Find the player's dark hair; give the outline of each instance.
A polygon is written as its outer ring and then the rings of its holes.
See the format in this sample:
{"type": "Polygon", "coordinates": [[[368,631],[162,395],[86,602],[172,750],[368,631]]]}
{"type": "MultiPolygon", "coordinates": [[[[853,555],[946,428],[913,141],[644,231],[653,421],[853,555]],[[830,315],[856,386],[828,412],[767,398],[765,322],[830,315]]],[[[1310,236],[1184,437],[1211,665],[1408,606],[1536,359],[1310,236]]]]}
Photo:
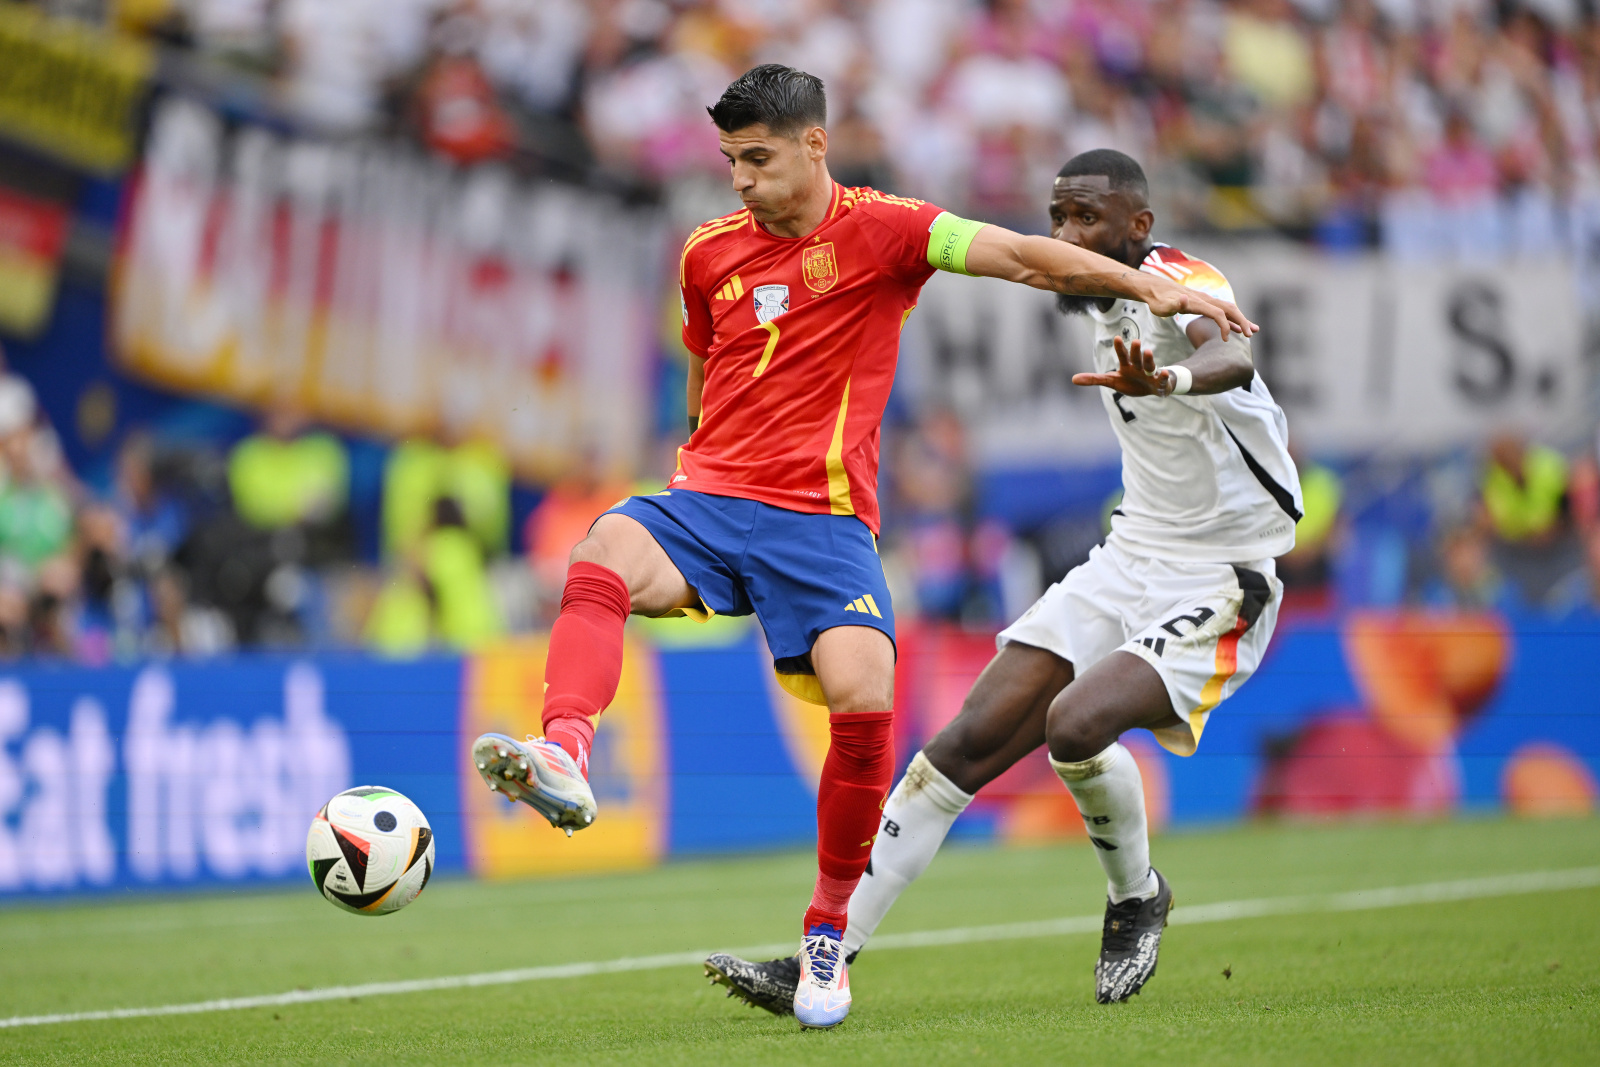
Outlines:
{"type": "Polygon", "coordinates": [[[1139,163],[1129,156],[1117,150],[1101,148],[1083,152],[1069,160],[1058,172],[1058,177],[1091,176],[1105,176],[1109,181],[1113,191],[1132,193],[1142,200],[1148,200],[1149,186],[1145,175],[1139,163]]]}
{"type": "Polygon", "coordinates": [[[780,64],[763,64],[747,71],[729,85],[715,106],[707,109],[715,125],[724,132],[730,132],[761,123],[774,135],[789,136],[812,126],[826,125],[826,98],[823,82],[815,76],[780,64]]]}

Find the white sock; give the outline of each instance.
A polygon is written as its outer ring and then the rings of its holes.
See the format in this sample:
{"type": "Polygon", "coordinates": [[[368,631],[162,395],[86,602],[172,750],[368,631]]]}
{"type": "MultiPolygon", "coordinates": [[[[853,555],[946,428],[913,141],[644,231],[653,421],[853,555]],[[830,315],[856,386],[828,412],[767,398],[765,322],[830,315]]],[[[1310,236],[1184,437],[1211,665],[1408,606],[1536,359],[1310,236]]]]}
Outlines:
{"type": "Polygon", "coordinates": [[[872,935],[900,893],[927,868],[956,818],[974,798],[961,791],[919,752],[885,803],[883,817],[866,872],[849,900],[848,925],[843,942],[847,954],[857,953],[872,935]]]}
{"type": "Polygon", "coordinates": [[[1063,763],[1051,758],[1051,765],[1071,793],[1085,823],[1100,862],[1108,877],[1108,894],[1113,902],[1154,896],[1159,886],[1150,867],[1147,823],[1141,775],[1133,755],[1122,745],[1115,743],[1098,755],[1081,763],[1063,763]]]}

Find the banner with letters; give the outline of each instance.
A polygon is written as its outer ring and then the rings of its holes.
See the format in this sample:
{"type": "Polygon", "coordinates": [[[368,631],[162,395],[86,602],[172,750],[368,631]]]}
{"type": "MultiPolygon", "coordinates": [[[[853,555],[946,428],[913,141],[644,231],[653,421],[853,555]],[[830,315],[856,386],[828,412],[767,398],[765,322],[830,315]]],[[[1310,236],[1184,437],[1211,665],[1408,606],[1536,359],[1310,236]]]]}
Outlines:
{"type": "Polygon", "coordinates": [[[106,175],[121,171],[131,159],[136,141],[139,112],[156,61],[151,48],[141,41],[93,27],[77,19],[49,17],[38,6],[0,0],[0,133],[62,160],[106,175]]]}
{"type": "MultiPolygon", "coordinates": [[[[546,638],[516,638],[466,658],[440,655],[402,663],[354,654],[159,662],[108,668],[31,665],[0,669],[0,898],[292,881],[306,877],[302,850],[311,816],[334,793],[361,783],[395,788],[417,802],[432,823],[440,872],[507,878],[638,868],[675,856],[808,847],[814,842],[816,786],[828,739],[826,711],[794,699],[776,684],[759,630],[738,619],[711,634],[680,620],[637,622],[630,630],[618,699],[600,720],[590,765],[601,816],[570,840],[526,807],[490,795],[465,757],[472,738],[489,729],[518,736],[539,731],[546,638]]],[[[1600,715],[1594,714],[1600,615],[1551,621],[1484,615],[1388,613],[1284,623],[1258,674],[1210,717],[1199,753],[1180,760],[1136,732],[1124,738],[1143,769],[1149,813],[1156,826],[1267,816],[1428,815],[1497,807],[1528,815],[1593,813],[1600,798],[1600,715]]],[[[897,765],[954,717],[994,648],[993,635],[906,623],[899,634],[897,765]]],[[[1081,820],[1040,749],[990,785],[957,824],[957,834],[1023,843],[1083,837],[1081,820]]]]}
{"type": "Polygon", "coordinates": [[[293,402],[335,426],[393,437],[415,433],[493,440],[526,477],[548,478],[586,453],[631,471],[652,432],[651,363],[664,229],[655,213],[627,209],[611,198],[549,183],[527,183],[492,165],[461,173],[395,144],[327,144],[286,137],[259,127],[228,128],[217,115],[195,103],[170,97],[157,106],[146,154],[136,175],[115,269],[113,346],[123,368],[151,382],[252,404],[293,402]]]}
{"type": "MultiPolygon", "coordinates": [[[[1215,264],[1231,282],[1241,309],[1262,327],[1252,346],[1258,368],[1286,412],[1293,439],[1314,452],[1429,451],[1481,441],[1496,429],[1515,427],[1556,440],[1583,432],[1593,420],[1591,369],[1585,358],[1585,323],[1574,264],[1558,259],[1496,263],[1397,263],[1375,255],[1335,257],[1289,244],[1186,244],[1185,250],[1215,264]]],[[[935,273],[905,329],[899,387],[916,408],[948,407],[965,417],[978,461],[986,467],[1080,465],[1115,459],[1118,451],[1097,391],[1071,385],[1072,373],[1091,369],[1092,330],[1086,317],[1059,315],[1052,295],[1007,283],[935,273]]]]}

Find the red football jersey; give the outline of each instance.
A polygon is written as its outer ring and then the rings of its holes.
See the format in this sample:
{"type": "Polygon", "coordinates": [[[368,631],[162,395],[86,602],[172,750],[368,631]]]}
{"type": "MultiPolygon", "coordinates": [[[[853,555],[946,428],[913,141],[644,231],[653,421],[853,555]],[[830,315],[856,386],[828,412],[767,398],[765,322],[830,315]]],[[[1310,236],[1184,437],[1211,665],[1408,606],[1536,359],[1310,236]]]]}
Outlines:
{"type": "Polygon", "coordinates": [[[702,225],[686,240],[680,270],[686,347],[706,360],[701,424],[681,452],[671,487],[751,499],[802,512],[858,516],[876,535],[880,526],[877,483],[881,418],[893,383],[900,332],[933,268],[928,262],[929,229],[942,210],[924,202],[836,184],[826,220],[802,239],[773,236],[745,210],[702,225]]]}

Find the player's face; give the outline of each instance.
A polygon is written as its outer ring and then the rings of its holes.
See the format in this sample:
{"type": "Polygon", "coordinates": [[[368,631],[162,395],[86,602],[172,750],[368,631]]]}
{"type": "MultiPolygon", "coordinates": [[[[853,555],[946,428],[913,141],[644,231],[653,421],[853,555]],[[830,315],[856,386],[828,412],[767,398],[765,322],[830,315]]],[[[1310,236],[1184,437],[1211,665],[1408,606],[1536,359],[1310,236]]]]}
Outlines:
{"type": "Polygon", "coordinates": [[[797,214],[808,200],[826,149],[826,131],[816,126],[792,136],[773,135],[765,125],[757,124],[731,132],[719,131],[720,150],[729,159],[733,188],[758,221],[769,224],[782,222],[797,214]]]}
{"type": "Polygon", "coordinates": [[[1111,189],[1109,179],[1103,176],[1083,175],[1056,178],[1049,210],[1053,237],[1133,266],[1141,259],[1154,215],[1148,209],[1125,194],[1111,189]]]}

